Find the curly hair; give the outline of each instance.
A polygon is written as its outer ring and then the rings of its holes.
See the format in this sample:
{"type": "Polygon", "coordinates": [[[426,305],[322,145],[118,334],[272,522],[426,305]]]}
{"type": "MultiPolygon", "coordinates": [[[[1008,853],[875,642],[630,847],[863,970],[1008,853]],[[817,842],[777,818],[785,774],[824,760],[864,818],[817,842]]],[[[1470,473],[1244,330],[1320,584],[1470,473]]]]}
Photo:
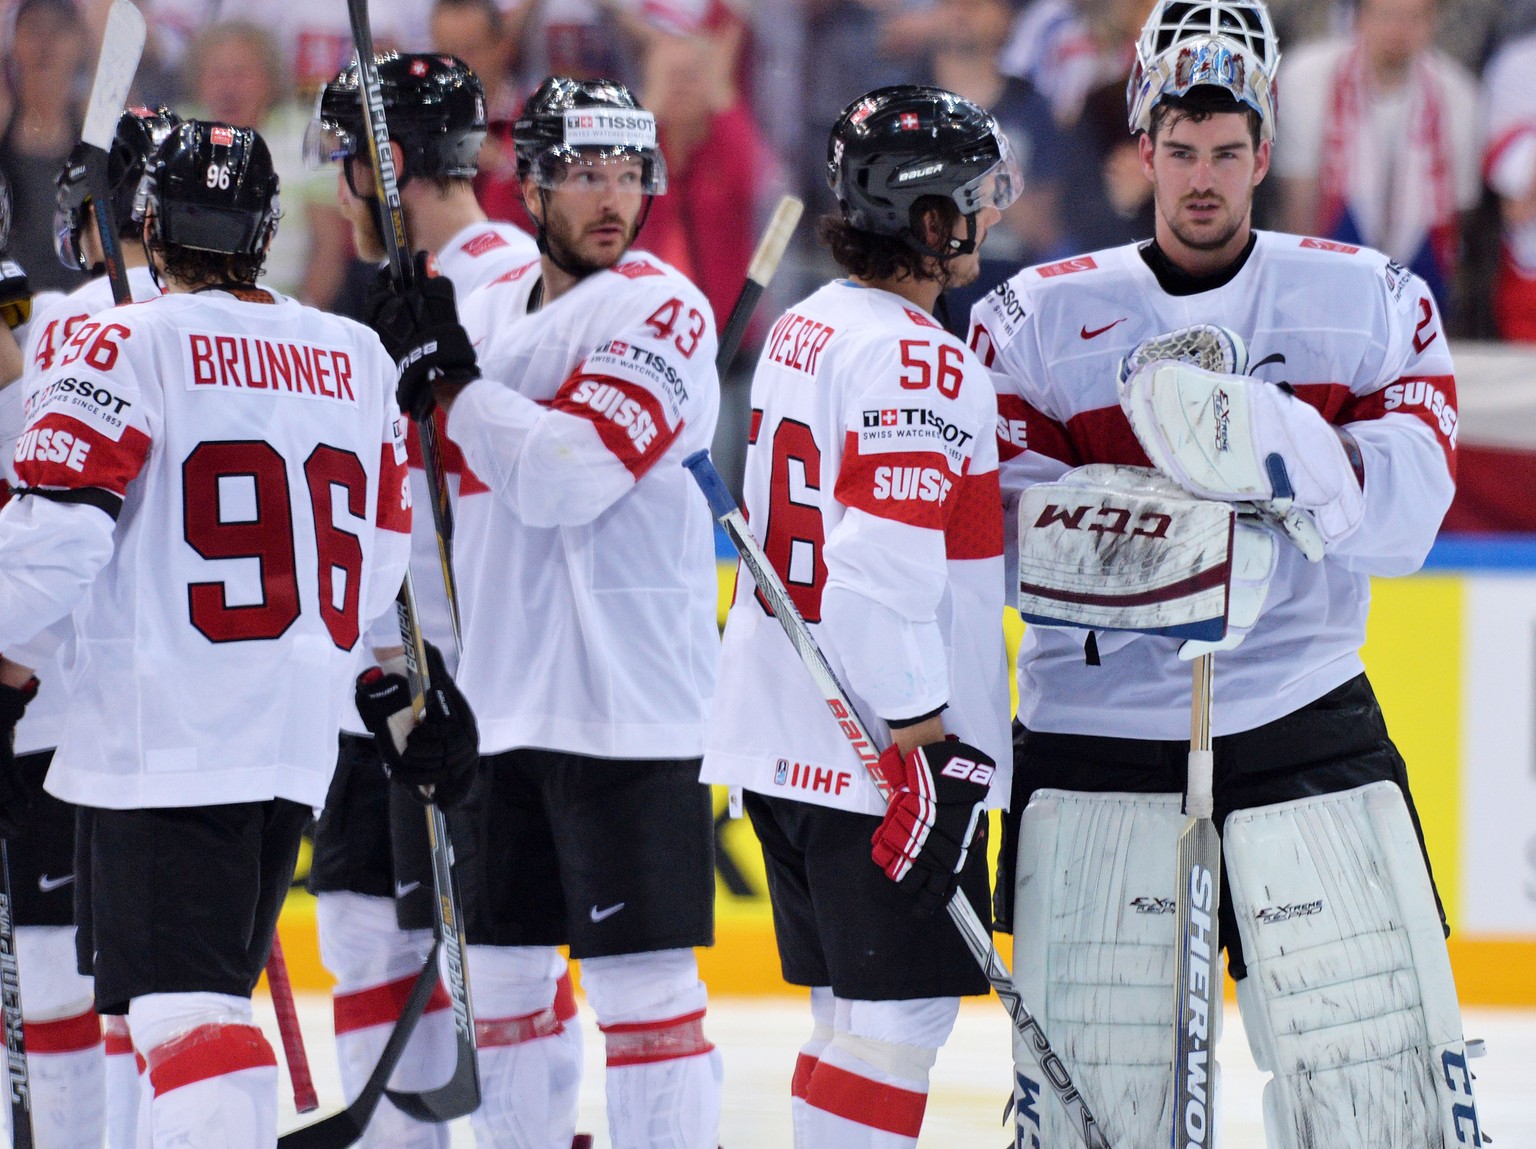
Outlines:
{"type": "Polygon", "coordinates": [[[149,245],[150,254],[161,259],[165,275],[181,283],[190,285],[231,284],[254,285],[264,270],[266,254],[227,254],[165,244],[162,240],[152,240],[149,245]]]}
{"type": "MultiPolygon", "coordinates": [[[[943,285],[949,281],[948,257],[933,255],[916,249],[905,239],[873,233],[852,227],[837,213],[822,216],[817,222],[817,237],[829,250],[836,263],[849,275],[864,281],[878,281],[896,278],[931,279],[943,285]]],[[[910,212],[910,226],[914,234],[920,234],[928,227],[934,227],[940,235],[949,235],[961,215],[953,201],[939,196],[923,196],[914,203],[910,212]]]]}

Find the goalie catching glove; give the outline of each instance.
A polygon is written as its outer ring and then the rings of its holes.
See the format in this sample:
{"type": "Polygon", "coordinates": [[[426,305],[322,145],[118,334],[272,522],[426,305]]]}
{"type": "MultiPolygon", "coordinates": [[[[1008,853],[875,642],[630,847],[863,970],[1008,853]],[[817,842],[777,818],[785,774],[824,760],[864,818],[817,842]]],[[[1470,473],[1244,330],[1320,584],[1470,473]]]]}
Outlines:
{"type": "Polygon", "coordinates": [[[439,380],[451,384],[465,384],[479,377],[478,363],[471,340],[459,321],[454,288],[451,279],[433,274],[429,252],[418,252],[415,259],[416,277],[413,286],[398,290],[386,269],[381,270],[367,296],[364,311],[367,323],[378,335],[398,369],[397,400],[400,409],[419,422],[429,416],[434,404],[433,384],[439,380]]]}
{"type": "Polygon", "coordinates": [[[33,774],[25,774],[17,763],[14,751],[14,732],[28,704],[36,694],[39,680],[34,676],[20,688],[0,684],[0,838],[11,839],[19,833],[21,824],[37,793],[42,787],[46,768],[33,774]]]}
{"type": "Polygon", "coordinates": [[[430,684],[421,721],[413,727],[410,720],[411,688],[405,676],[373,667],[358,677],[355,694],[356,708],[373,737],[391,778],[407,788],[414,798],[446,808],[459,804],[468,795],[475,777],[478,760],[478,729],[473,713],[447,671],[438,648],[426,642],[426,669],[430,684]]]}
{"type": "Polygon", "coordinates": [[[872,860],[916,901],[915,913],[929,917],[952,898],[982,816],[982,807],[996,769],[995,762],[980,750],[952,738],[916,748],[904,757],[896,745],[887,746],[875,766],[891,792],[887,813],[872,838],[872,860]]]}

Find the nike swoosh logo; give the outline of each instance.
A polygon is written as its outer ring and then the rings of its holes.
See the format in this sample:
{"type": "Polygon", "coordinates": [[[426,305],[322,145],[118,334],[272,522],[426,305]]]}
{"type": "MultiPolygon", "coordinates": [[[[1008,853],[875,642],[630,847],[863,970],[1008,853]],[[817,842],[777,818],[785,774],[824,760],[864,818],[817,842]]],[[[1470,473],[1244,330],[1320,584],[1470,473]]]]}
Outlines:
{"type": "Polygon", "coordinates": [[[1128,317],[1123,317],[1103,327],[1089,331],[1085,324],[1080,330],[1080,337],[1084,340],[1090,340],[1108,331],[1120,323],[1125,322],[1128,317]]]}
{"type": "Polygon", "coordinates": [[[626,902],[620,902],[601,910],[595,905],[592,906],[590,912],[590,918],[593,923],[598,923],[617,913],[625,907],[626,902]]]}
{"type": "Polygon", "coordinates": [[[1255,371],[1260,368],[1273,363],[1285,364],[1287,362],[1285,354],[1280,353],[1273,353],[1253,365],[1249,368],[1250,372],[1255,371]]]}
{"type": "Polygon", "coordinates": [[[75,880],[75,874],[69,874],[54,879],[43,873],[38,880],[38,886],[41,892],[51,892],[71,883],[75,880]]]}
{"type": "Polygon", "coordinates": [[[395,885],[395,898],[403,898],[421,886],[421,881],[416,881],[405,883],[397,881],[395,885]]]}

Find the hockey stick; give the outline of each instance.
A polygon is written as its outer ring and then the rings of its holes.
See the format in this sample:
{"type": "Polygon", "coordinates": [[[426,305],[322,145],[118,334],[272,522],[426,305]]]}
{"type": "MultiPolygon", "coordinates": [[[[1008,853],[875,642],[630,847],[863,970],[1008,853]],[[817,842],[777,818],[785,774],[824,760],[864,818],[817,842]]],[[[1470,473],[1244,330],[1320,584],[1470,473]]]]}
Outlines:
{"type": "MultiPolygon", "coordinates": [[[[874,768],[879,756],[872,738],[769,561],[706,451],[697,451],[683,461],[707,498],[713,515],[728,534],[772,612],[811,675],[850,746],[885,799],[891,798],[888,786],[874,768]]],[[[1110,1149],[1109,1142],[1064,1065],[1016,988],[987,931],[964,894],[957,890],[947,905],[949,916],[1011,1017],[1014,1024],[1088,1149],[1110,1149]]]]}
{"type": "Polygon", "coordinates": [[[780,199],[749,264],[746,280],[721,331],[716,358],[717,373],[724,374],[734,359],[760,298],[774,275],[804,209],[803,201],[793,196],[785,195],[780,199]]]}
{"type": "Polygon", "coordinates": [[[29,1068],[26,1054],[10,873],[7,842],[0,838],[0,1006],[3,1016],[10,1098],[13,1149],[33,1149],[34,1142],[31,1111],[29,1068]]]}
{"type": "Polygon", "coordinates": [[[129,0],[115,0],[108,12],[101,49],[84,119],[82,142],[86,147],[86,174],[107,273],[115,304],[132,303],[131,290],[123,262],[117,222],[114,218],[108,168],[109,154],[146,39],[146,26],[143,16],[129,0]]]}
{"type": "Polygon", "coordinates": [[[1213,655],[1205,653],[1192,663],[1191,735],[1185,801],[1187,819],[1177,844],[1176,927],[1179,942],[1176,952],[1175,981],[1176,1008],[1173,1064],[1173,1126],[1175,1143],[1190,1149],[1204,1149],[1212,1144],[1215,1115],[1214,1013],[1222,1008],[1218,909],[1221,885],[1221,844],[1213,819],[1213,757],[1210,731],[1212,696],[1213,655]]]}
{"type": "Polygon", "coordinates": [[[297,1015],[293,992],[279,936],[274,932],[272,946],[266,966],[266,972],[286,1061],[288,1065],[296,1110],[302,1114],[318,1109],[318,1100],[297,1015]]]}

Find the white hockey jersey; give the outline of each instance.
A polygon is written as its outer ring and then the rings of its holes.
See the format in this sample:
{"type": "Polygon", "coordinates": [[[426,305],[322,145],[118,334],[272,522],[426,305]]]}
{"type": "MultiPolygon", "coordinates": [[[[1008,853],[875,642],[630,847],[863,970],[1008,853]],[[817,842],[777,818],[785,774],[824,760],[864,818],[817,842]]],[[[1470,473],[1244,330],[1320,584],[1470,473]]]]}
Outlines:
{"type": "Polygon", "coordinates": [[[630,252],[613,268],[589,276],[556,300],[529,314],[530,296],[541,275],[538,261],[513,270],[470,297],[461,310],[485,377],[464,388],[449,412],[447,431],[464,455],[454,562],[461,592],[465,647],[458,681],[476,712],[484,754],[532,746],[606,758],[682,758],[702,753],[704,709],[712,693],[719,644],[715,621],[716,584],[711,517],[681,459],[711,443],[719,408],[715,322],[703,294],[676,270],[645,252],[630,252]]]}
{"type": "Polygon", "coordinates": [[[285,798],[312,805],[323,803],[361,627],[393,597],[408,559],[410,514],[402,420],[393,402],[394,368],[376,337],[362,326],[279,297],[255,303],[221,291],[174,295],[101,313],[74,330],[47,370],[27,380],[26,428],[15,447],[15,466],[25,492],[0,511],[0,649],[10,649],[73,610],[77,635],[70,671],[70,719],[47,779],[49,791],[70,802],[110,808],[200,805],[285,798]]]}
{"type": "MultiPolygon", "coordinates": [[[[1422,564],[1453,495],[1457,414],[1452,362],[1434,300],[1423,281],[1369,248],[1261,231],[1243,266],[1226,284],[1185,296],[1167,292],[1133,244],[1022,271],[974,306],[970,342],[992,369],[998,393],[1000,466],[1011,559],[1018,494],[1025,487],[1086,463],[1149,464],[1117,401],[1118,361],[1142,339],[1189,325],[1209,322],[1233,329],[1247,341],[1252,376],[1288,385],[1336,426],[1347,427],[1362,453],[1366,508],[1363,524],[1313,565],[1284,540],[1262,616],[1239,648],[1215,655],[1214,734],[1245,731],[1292,712],[1360,673],[1371,576],[1409,574],[1422,564]]],[[[1096,637],[1103,665],[1088,665],[1082,631],[1030,627],[1019,654],[1019,719],[1032,730],[1165,740],[1188,738],[1189,666],[1176,657],[1177,640],[1114,632],[1096,637]]]]}
{"type": "MultiPolygon", "coordinates": [[[[992,755],[999,767],[987,804],[1005,804],[1011,775],[1007,671],[1001,621],[1005,601],[993,388],[980,361],[927,314],[895,295],[842,280],[829,284],[787,312],[773,327],[754,377],[744,496],[750,524],[879,745],[890,742],[885,721],[920,717],[944,705],[944,729],[992,755]]],[[[784,633],[759,599],[749,573],[740,570],[722,647],[720,681],[709,723],[703,780],[744,786],[759,793],[864,813],[884,813],[883,802],[784,633]]]]}

